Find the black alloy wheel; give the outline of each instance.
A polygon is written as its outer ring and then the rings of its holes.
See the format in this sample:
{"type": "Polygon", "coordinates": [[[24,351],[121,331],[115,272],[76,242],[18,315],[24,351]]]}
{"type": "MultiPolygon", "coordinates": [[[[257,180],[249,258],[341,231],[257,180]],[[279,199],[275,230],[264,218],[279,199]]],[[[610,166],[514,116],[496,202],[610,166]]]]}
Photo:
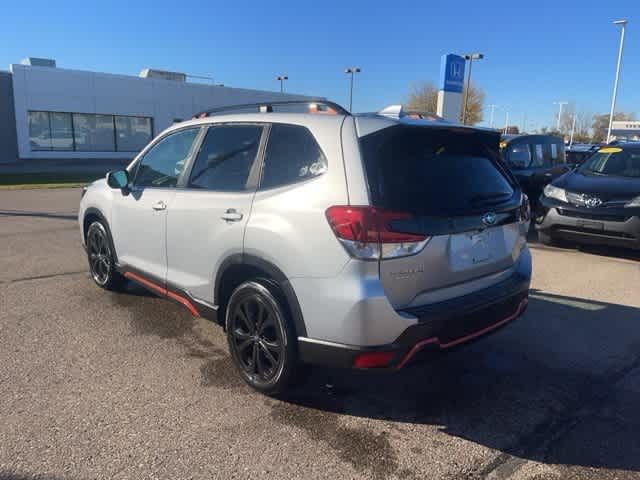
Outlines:
{"type": "Polygon", "coordinates": [[[98,220],[90,225],[87,233],[86,240],[87,253],[91,275],[95,283],[102,288],[114,290],[120,287],[125,279],[115,270],[115,263],[109,236],[104,226],[98,220]]]}
{"type": "Polygon", "coordinates": [[[241,284],[231,296],[227,309],[226,321],[228,342],[233,361],[244,379],[250,386],[264,393],[273,394],[281,393],[290,382],[297,367],[297,356],[294,332],[279,298],[277,287],[267,281],[252,281],[241,284]]]}

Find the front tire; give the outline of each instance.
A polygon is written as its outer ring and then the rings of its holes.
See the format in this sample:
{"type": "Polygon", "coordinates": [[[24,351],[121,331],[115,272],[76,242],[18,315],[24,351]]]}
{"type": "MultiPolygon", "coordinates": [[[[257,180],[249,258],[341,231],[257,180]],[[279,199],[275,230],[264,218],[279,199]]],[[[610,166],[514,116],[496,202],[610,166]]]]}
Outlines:
{"type": "Polygon", "coordinates": [[[229,349],[233,361],[244,381],[255,390],[268,395],[278,395],[284,393],[295,379],[299,368],[296,335],[280,290],[274,283],[264,279],[257,279],[243,283],[235,289],[230,298],[226,310],[226,326],[229,349]]]}
{"type": "Polygon", "coordinates": [[[123,286],[125,282],[125,278],[116,270],[115,258],[110,237],[104,225],[99,221],[95,221],[88,227],[86,238],[87,255],[91,276],[95,283],[100,287],[107,290],[120,290],[123,286]]]}
{"type": "Polygon", "coordinates": [[[542,245],[549,246],[553,246],[557,244],[557,241],[549,234],[545,233],[541,231],[538,231],[538,240],[542,245]]]}

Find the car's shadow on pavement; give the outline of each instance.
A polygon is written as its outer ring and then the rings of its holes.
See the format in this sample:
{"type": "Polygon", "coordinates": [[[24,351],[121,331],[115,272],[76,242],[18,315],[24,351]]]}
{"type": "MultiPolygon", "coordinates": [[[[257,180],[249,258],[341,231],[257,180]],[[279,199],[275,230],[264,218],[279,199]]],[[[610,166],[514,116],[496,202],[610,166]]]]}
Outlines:
{"type": "Polygon", "coordinates": [[[410,424],[429,424],[453,436],[460,437],[516,457],[556,464],[640,471],[640,443],[637,438],[640,425],[640,309],[532,291],[529,309],[523,317],[489,337],[393,374],[386,374],[316,368],[310,370],[303,382],[283,400],[291,407],[278,419],[312,430],[323,429],[323,422],[306,422],[296,416],[309,415],[309,409],[393,422],[400,427],[410,424]]]}

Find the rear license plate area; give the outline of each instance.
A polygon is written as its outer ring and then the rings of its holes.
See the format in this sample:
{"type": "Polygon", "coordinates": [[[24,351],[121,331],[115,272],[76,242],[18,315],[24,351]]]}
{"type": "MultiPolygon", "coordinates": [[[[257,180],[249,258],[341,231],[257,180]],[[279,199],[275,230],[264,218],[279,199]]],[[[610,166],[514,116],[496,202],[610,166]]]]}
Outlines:
{"type": "Polygon", "coordinates": [[[450,242],[450,263],[453,270],[463,270],[478,264],[483,263],[492,259],[494,254],[491,240],[486,230],[479,232],[470,232],[452,235],[450,242]]]}

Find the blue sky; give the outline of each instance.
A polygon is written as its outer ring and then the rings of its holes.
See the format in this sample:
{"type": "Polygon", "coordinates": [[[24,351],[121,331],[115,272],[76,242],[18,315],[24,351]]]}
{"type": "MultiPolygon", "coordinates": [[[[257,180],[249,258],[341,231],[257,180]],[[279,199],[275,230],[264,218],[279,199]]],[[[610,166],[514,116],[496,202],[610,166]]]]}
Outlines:
{"type": "Polygon", "coordinates": [[[562,100],[574,102],[578,110],[599,113],[608,112],[619,38],[618,30],[610,23],[617,18],[629,18],[617,110],[640,112],[640,0],[527,2],[457,1],[384,2],[351,0],[234,2],[157,0],[152,2],[114,0],[105,2],[32,0],[25,2],[10,0],[3,5],[0,33],[0,69],[29,55],[56,58],[60,67],[136,75],[144,66],[200,74],[213,74],[215,81],[231,86],[265,89],[279,89],[275,76],[285,72],[290,78],[285,87],[289,91],[323,96],[348,105],[348,79],[342,70],[353,64],[363,69],[356,79],[353,109],[357,111],[377,110],[386,105],[404,101],[412,85],[424,81],[437,82],[442,53],[482,52],[487,57],[473,67],[473,80],[487,92],[486,104],[497,104],[496,124],[504,123],[506,106],[514,123],[522,123],[524,114],[535,127],[551,124],[557,108],[552,102],[562,100]]]}

